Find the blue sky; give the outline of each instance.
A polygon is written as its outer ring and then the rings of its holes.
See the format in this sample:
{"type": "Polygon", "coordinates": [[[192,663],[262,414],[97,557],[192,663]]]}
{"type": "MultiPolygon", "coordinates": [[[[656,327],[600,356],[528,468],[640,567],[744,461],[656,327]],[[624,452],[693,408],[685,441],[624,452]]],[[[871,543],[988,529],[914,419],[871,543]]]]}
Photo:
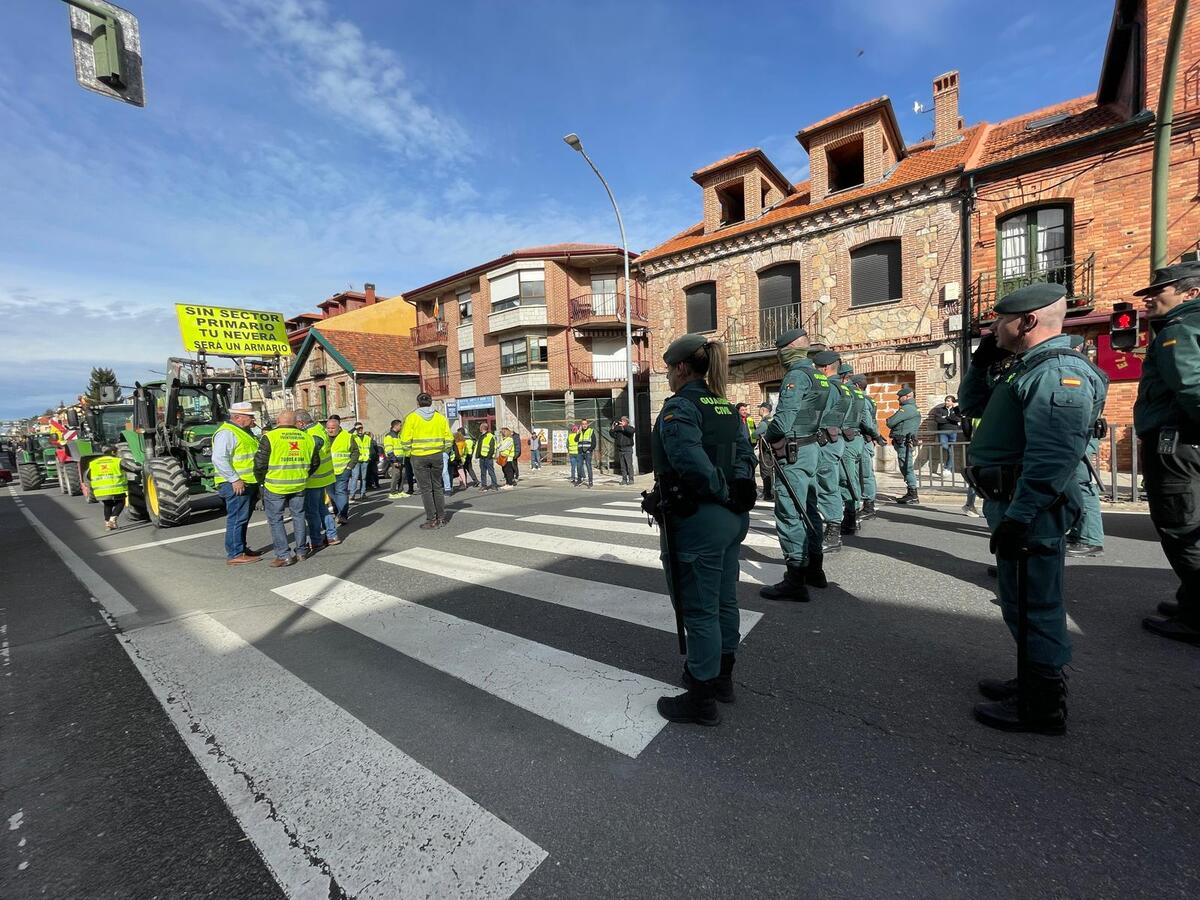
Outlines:
{"type": "Polygon", "coordinates": [[[968,122],[991,121],[1094,90],[1112,6],[1108,0],[998,3],[969,0],[838,0],[834,2],[539,2],[412,3],[405,0],[126,0],[140,20],[148,106],[137,110],[87,92],[74,84],[65,5],[58,0],[9,0],[5,4],[9,81],[0,96],[0,165],[4,174],[0,248],[0,419],[38,412],[81,391],[91,365],[112,365],[124,383],[147,377],[182,349],[173,316],[174,302],[205,302],[300,313],[337,290],[371,281],[389,296],[520,246],[569,240],[616,241],[616,227],[599,184],[560,136],[576,130],[619,196],[633,249],[646,249],[699,220],[701,201],[689,172],[734,151],[760,145],[790,178],[804,178],[808,161],[792,135],[804,125],[880,93],[891,95],[908,141],[932,130],[931,117],[910,112],[914,99],[930,104],[931,78],[950,68],[961,70],[961,112],[968,122]]]}

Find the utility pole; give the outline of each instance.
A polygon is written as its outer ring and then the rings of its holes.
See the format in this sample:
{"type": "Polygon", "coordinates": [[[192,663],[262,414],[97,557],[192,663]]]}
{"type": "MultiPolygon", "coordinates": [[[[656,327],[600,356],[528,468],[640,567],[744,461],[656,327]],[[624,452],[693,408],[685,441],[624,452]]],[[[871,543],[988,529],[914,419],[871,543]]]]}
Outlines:
{"type": "Polygon", "coordinates": [[[1152,184],[1150,272],[1166,266],[1168,261],[1168,216],[1170,149],[1177,70],[1189,0],[1176,0],[1166,47],[1155,127],[1152,184]]]}

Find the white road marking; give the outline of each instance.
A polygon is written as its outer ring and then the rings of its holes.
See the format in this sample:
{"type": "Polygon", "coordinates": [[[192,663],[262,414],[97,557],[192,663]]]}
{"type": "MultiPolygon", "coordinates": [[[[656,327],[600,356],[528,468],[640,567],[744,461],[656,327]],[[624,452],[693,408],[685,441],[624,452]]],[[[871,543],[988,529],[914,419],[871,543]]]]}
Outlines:
{"type": "Polygon", "coordinates": [[[654,707],[658,696],[680,694],[680,688],[456,617],[329,575],[320,575],[272,590],[280,596],[438,670],[631,757],[636,757],[667,723],[654,707]]]}
{"type": "MultiPolygon", "coordinates": [[[[199,532],[161,540],[146,542],[99,552],[97,555],[102,557],[122,554],[139,550],[188,541],[209,536],[225,534],[226,528],[222,528],[199,532]]],[[[266,519],[249,523],[248,528],[266,524],[266,519]]]]}
{"type": "MultiPolygon", "coordinates": [[[[585,580],[548,572],[424,548],[414,548],[382,557],[380,561],[473,585],[481,586],[672,633],[676,631],[675,615],[668,595],[585,580]]],[[[740,630],[744,637],[761,618],[762,613],[741,609],[740,630]]]]}
{"type": "Polygon", "coordinates": [[[546,857],[546,852],[211,617],[201,614],[125,634],[126,648],[192,751],[290,897],[326,898],[332,895],[330,875],[349,897],[390,898],[399,896],[509,898],[546,857]]]}
{"type": "Polygon", "coordinates": [[[758,500],[755,504],[756,508],[774,510],[774,501],[768,501],[758,500]]]}
{"type": "Polygon", "coordinates": [[[605,507],[577,507],[567,510],[565,512],[576,514],[604,516],[619,518],[628,518],[646,521],[648,517],[646,513],[640,510],[620,509],[613,509],[605,507]]]}
{"type": "Polygon", "coordinates": [[[620,507],[640,509],[642,505],[640,501],[614,501],[603,504],[606,507],[620,507]]]}
{"type": "MultiPolygon", "coordinates": [[[[581,540],[532,532],[492,528],[488,527],[462,534],[459,538],[508,547],[515,547],[558,555],[613,562],[653,569],[662,570],[662,563],[657,549],[581,540]]],[[[745,560],[739,562],[741,571],[740,580],[753,584],[774,584],[782,579],[785,569],[782,564],[745,560]]]]}
{"type": "MultiPolygon", "coordinates": [[[[496,517],[517,518],[519,514],[506,513],[455,507],[449,505],[445,507],[446,512],[455,514],[460,513],[464,513],[496,517]]],[[[423,511],[425,507],[409,504],[394,503],[394,506],[399,508],[414,509],[423,511]]]]}
{"type": "Polygon", "coordinates": [[[100,603],[109,614],[115,618],[132,615],[137,612],[135,607],[87,564],[68,546],[48,529],[16,495],[15,490],[9,487],[9,492],[17,502],[18,508],[42,538],[55,552],[74,575],[88,590],[96,602],[100,603]]]}
{"type": "MultiPolygon", "coordinates": [[[[605,521],[567,516],[539,514],[520,518],[517,521],[537,524],[632,534],[653,535],[657,534],[657,526],[646,526],[644,515],[638,514],[643,522],[621,521],[605,521]]],[[[742,542],[747,546],[779,550],[779,542],[774,538],[751,531],[742,542]]]]}

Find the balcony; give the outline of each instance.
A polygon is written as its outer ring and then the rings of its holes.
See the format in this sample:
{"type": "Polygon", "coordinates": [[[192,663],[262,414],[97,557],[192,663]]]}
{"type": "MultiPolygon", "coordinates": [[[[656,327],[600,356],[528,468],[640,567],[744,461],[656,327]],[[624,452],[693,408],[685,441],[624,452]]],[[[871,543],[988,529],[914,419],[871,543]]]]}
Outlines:
{"type": "Polygon", "coordinates": [[[446,322],[441,320],[433,320],[414,327],[409,332],[414,349],[424,349],[436,347],[444,347],[448,345],[448,328],[446,322]]]}
{"type": "Polygon", "coordinates": [[[752,316],[753,330],[744,328],[740,320],[732,320],[724,336],[730,356],[750,356],[776,352],[775,343],[778,337],[787,331],[803,324],[801,303],[761,309],[756,316],[752,316]]]}
{"type": "Polygon", "coordinates": [[[427,376],[422,379],[422,390],[434,397],[448,396],[449,392],[449,378],[445,375],[439,375],[437,376],[427,376]]]}
{"type": "MultiPolygon", "coordinates": [[[[597,294],[593,293],[579,296],[568,301],[569,322],[574,328],[611,328],[625,325],[625,296],[620,293],[609,293],[597,294]]],[[[648,325],[647,310],[648,305],[645,296],[630,295],[629,300],[631,325],[644,326],[648,325]]]]}
{"type": "Polygon", "coordinates": [[[550,389],[550,374],[548,369],[543,366],[530,367],[523,365],[501,373],[501,393],[523,393],[550,389]]]}
{"type": "MultiPolygon", "coordinates": [[[[571,384],[578,385],[625,383],[627,375],[625,360],[598,360],[581,366],[571,365],[571,384]]],[[[634,383],[645,383],[648,379],[649,369],[647,361],[634,361],[633,366],[634,383]]]]}
{"type": "Polygon", "coordinates": [[[537,304],[526,303],[499,311],[490,313],[488,319],[488,333],[493,334],[513,330],[524,330],[530,327],[546,326],[548,322],[546,305],[542,302],[537,304]]]}
{"type": "Polygon", "coordinates": [[[968,296],[972,327],[976,329],[990,324],[995,320],[994,307],[999,300],[1019,288],[1038,283],[1052,283],[1064,285],[1067,290],[1068,316],[1084,315],[1094,309],[1094,278],[1095,254],[1091,254],[1087,258],[1077,262],[1068,260],[1058,265],[1009,277],[998,277],[997,273],[982,272],[969,287],[968,296]]]}

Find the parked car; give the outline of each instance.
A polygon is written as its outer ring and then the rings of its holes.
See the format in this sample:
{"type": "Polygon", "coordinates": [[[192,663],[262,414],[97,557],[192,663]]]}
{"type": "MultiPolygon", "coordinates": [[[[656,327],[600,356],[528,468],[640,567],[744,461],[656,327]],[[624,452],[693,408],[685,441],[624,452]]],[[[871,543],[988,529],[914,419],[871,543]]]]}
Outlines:
{"type": "Polygon", "coordinates": [[[0,484],[10,484],[13,479],[13,473],[6,468],[0,468],[0,484]]]}

